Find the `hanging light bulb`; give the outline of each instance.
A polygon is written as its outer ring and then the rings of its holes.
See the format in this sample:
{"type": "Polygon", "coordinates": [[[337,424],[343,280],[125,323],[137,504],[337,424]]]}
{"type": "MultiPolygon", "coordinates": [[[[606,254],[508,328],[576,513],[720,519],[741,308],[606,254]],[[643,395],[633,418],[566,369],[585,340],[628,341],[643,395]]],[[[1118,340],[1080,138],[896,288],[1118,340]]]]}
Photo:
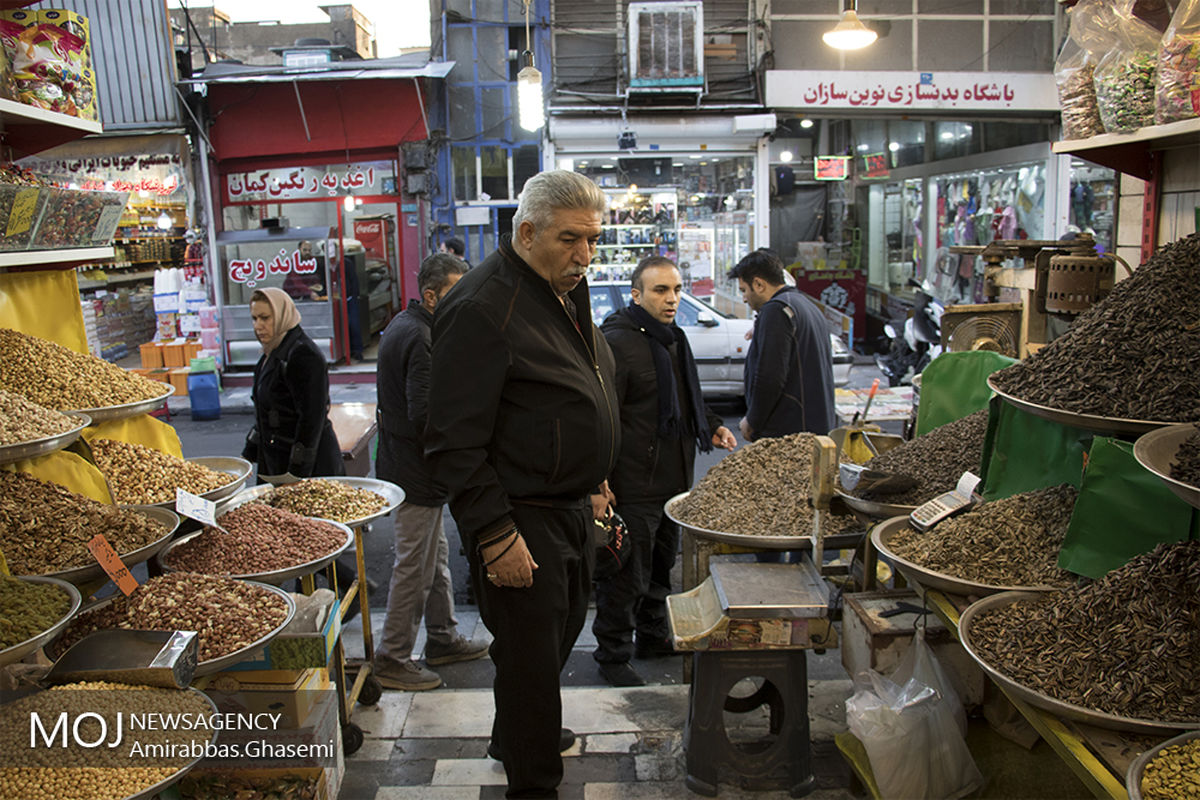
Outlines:
{"type": "Polygon", "coordinates": [[[793,153],[789,150],[785,150],[780,153],[780,160],[785,163],[791,162],[793,159],[793,153]]]}
{"type": "Polygon", "coordinates": [[[532,131],[540,129],[545,124],[543,97],[542,75],[533,65],[533,57],[531,52],[527,50],[521,56],[526,60],[526,64],[519,72],[517,78],[518,118],[521,127],[526,130],[532,131]]]}
{"type": "Polygon", "coordinates": [[[164,210],[157,219],[156,224],[157,228],[161,230],[169,230],[173,225],[173,220],[164,210]]]}
{"type": "Polygon", "coordinates": [[[837,49],[846,50],[861,49],[873,43],[877,39],[878,34],[864,25],[858,17],[855,9],[857,0],[848,0],[847,7],[844,11],[841,19],[835,28],[823,34],[823,41],[828,45],[837,49]]]}
{"type": "Polygon", "coordinates": [[[346,212],[353,212],[355,209],[355,198],[352,196],[346,196],[343,200],[343,207],[346,212]]]}

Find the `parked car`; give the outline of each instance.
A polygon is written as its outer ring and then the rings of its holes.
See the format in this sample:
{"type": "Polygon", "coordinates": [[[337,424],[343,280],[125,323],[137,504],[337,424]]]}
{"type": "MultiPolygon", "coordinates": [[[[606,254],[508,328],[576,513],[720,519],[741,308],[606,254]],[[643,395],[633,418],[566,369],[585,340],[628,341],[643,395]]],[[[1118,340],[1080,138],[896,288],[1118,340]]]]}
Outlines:
{"type": "MultiPolygon", "coordinates": [[[[705,396],[744,396],[743,372],[746,355],[750,342],[746,335],[753,329],[753,321],[725,314],[690,293],[683,292],[675,321],[685,332],[694,355],[702,391],[705,396]]],[[[598,326],[611,313],[630,303],[631,287],[628,281],[597,281],[589,284],[592,315],[598,326]]],[[[842,386],[849,382],[853,355],[839,337],[830,334],[835,385],[842,386]]]]}

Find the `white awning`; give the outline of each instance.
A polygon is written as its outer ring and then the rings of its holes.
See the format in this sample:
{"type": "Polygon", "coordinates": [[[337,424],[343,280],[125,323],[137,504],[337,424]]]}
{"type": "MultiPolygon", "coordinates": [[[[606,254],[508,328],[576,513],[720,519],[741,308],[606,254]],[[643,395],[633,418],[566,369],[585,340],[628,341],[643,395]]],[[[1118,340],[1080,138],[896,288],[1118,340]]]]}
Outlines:
{"type": "Polygon", "coordinates": [[[454,61],[431,61],[420,64],[393,64],[388,58],[368,61],[336,62],[316,68],[287,68],[280,66],[262,66],[222,63],[209,65],[203,72],[190,79],[178,81],[182,84],[253,83],[328,81],[338,81],[360,79],[401,79],[424,78],[445,79],[455,65],[454,61]]]}
{"type": "Polygon", "coordinates": [[[631,131],[637,135],[637,150],[621,150],[629,156],[653,156],[656,152],[705,151],[722,152],[755,150],[761,137],[776,130],[776,116],[770,113],[746,114],[699,114],[656,116],[630,116],[625,122],[619,117],[591,117],[551,116],[548,121],[548,135],[559,155],[618,152],[617,139],[622,132],[631,131]]]}

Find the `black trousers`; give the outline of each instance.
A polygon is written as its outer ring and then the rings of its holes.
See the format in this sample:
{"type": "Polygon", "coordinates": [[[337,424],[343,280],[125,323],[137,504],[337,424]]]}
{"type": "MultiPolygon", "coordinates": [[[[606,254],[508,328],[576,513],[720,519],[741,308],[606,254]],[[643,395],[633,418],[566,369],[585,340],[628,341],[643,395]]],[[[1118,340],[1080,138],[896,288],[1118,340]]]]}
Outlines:
{"type": "Polygon", "coordinates": [[[508,781],[508,798],[554,798],[563,773],[559,744],[562,716],[559,676],[585,621],[594,559],[590,513],[582,501],[577,508],[553,508],[516,504],[512,514],[537,565],[530,588],[496,587],[485,579],[486,571],[475,551],[469,553],[471,576],[483,622],[494,637],[489,653],[497,669],[494,684],[495,715],[492,736],[500,750],[508,781]]]}
{"type": "Polygon", "coordinates": [[[598,644],[593,656],[600,663],[627,663],[634,654],[634,633],[644,641],[665,640],[669,633],[666,604],[666,597],[671,591],[671,575],[679,545],[680,530],[664,513],[664,501],[622,504],[617,510],[625,521],[634,547],[624,568],[610,579],[596,582],[596,614],[592,629],[598,644]]]}

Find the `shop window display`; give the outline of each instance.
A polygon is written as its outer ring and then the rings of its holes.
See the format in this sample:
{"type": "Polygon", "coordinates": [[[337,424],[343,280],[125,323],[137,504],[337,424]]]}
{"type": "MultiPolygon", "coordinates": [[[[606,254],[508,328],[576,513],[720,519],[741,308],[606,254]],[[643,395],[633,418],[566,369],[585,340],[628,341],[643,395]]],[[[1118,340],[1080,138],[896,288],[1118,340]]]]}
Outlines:
{"type": "Polygon", "coordinates": [[[1110,253],[1114,247],[1115,174],[1113,170],[1073,159],[1071,166],[1068,233],[1088,233],[1094,235],[1097,250],[1110,253]]]}
{"type": "Polygon", "coordinates": [[[901,182],[891,183],[884,187],[884,226],[887,249],[887,281],[891,294],[908,294],[907,284],[910,278],[921,282],[925,275],[923,260],[924,246],[923,221],[923,192],[924,182],[919,179],[911,179],[901,182]]]}

